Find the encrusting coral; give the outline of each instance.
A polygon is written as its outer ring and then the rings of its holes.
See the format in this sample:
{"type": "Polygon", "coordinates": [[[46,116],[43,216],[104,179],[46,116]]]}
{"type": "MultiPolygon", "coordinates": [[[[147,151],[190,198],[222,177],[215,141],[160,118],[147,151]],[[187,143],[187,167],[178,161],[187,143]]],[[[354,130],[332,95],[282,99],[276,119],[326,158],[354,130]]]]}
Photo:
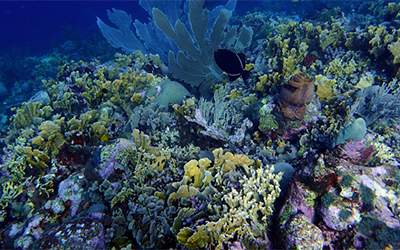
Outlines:
{"type": "Polygon", "coordinates": [[[279,104],[285,117],[292,119],[297,119],[302,120],[306,112],[306,104],[308,104],[312,101],[314,94],[314,81],[307,75],[303,73],[299,73],[292,76],[286,84],[281,87],[280,92],[279,104]]]}

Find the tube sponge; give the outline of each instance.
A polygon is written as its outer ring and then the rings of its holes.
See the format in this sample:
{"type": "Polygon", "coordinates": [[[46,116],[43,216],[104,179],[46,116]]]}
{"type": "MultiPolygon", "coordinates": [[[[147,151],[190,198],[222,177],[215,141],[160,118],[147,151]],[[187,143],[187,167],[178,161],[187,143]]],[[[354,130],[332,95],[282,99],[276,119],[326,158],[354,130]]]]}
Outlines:
{"type": "Polygon", "coordinates": [[[283,113],[285,117],[292,119],[296,119],[303,120],[306,110],[306,105],[312,101],[314,94],[314,81],[307,75],[303,73],[299,73],[292,76],[286,84],[281,87],[280,92],[280,98],[279,103],[283,113]]]}

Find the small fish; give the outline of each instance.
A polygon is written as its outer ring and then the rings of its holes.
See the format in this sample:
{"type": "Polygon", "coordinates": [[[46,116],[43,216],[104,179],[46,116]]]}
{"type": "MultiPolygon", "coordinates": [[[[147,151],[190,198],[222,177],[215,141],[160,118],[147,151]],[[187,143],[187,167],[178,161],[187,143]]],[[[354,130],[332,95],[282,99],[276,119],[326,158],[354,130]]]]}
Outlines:
{"type": "Polygon", "coordinates": [[[244,69],[246,65],[245,56],[242,52],[237,54],[233,52],[226,49],[220,49],[214,52],[214,58],[219,68],[227,73],[228,73],[228,80],[231,82],[242,76],[244,82],[246,83],[246,81],[249,75],[249,71],[244,70],[244,69]]]}

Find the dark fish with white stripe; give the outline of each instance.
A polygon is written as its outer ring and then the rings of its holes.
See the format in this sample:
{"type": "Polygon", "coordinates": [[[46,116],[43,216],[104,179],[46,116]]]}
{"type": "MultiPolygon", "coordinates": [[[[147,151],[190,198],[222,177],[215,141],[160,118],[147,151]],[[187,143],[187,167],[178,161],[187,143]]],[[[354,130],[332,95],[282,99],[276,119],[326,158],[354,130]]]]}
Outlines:
{"type": "Polygon", "coordinates": [[[214,58],[219,68],[225,72],[228,73],[228,79],[230,82],[234,81],[241,76],[242,76],[244,82],[246,83],[246,81],[249,75],[249,71],[244,70],[244,69],[246,65],[245,56],[242,52],[237,54],[233,52],[226,49],[220,49],[214,52],[214,58]]]}

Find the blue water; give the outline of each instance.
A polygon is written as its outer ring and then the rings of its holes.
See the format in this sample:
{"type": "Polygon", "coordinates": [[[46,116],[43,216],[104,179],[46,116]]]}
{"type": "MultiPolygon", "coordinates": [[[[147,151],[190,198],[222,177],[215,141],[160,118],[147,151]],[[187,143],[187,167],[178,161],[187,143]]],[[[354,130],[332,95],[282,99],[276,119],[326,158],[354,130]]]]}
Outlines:
{"type": "MultiPolygon", "coordinates": [[[[138,1],[0,1],[0,54],[8,53],[16,50],[26,56],[39,55],[50,52],[55,45],[62,43],[74,36],[79,35],[79,39],[87,39],[94,34],[100,34],[96,22],[96,17],[107,20],[107,9],[113,8],[123,10],[132,15],[133,20],[137,19],[143,22],[149,18],[148,13],[140,7],[138,1]]],[[[267,11],[285,12],[288,14],[295,14],[302,15],[328,7],[340,6],[351,11],[351,9],[359,5],[363,1],[303,1],[299,2],[285,1],[238,1],[235,13],[237,15],[242,15],[249,11],[267,11]]],[[[205,4],[210,8],[224,3],[227,1],[213,1],[205,4]]]]}
{"type": "Polygon", "coordinates": [[[92,35],[99,32],[96,22],[96,16],[107,20],[107,14],[106,10],[113,8],[125,10],[132,15],[133,19],[144,21],[148,18],[148,14],[138,5],[138,1],[100,1],[13,1],[0,1],[0,30],[1,34],[0,45],[0,52],[5,53],[15,50],[20,50],[25,55],[38,55],[49,52],[56,44],[61,43],[71,38],[74,34],[79,34],[81,39],[86,39],[92,35]]]}
{"type": "MultiPolygon", "coordinates": [[[[124,11],[132,16],[132,20],[138,20],[144,23],[150,19],[149,14],[139,5],[139,1],[0,1],[0,109],[0,113],[11,106],[20,104],[30,98],[40,87],[41,77],[54,78],[57,73],[57,65],[43,66],[41,60],[51,54],[56,52],[58,58],[65,58],[66,61],[75,60],[89,61],[93,59],[97,59],[103,62],[112,59],[116,52],[121,51],[114,48],[109,44],[100,31],[96,23],[97,17],[109,24],[111,23],[107,16],[107,11],[113,8],[124,11]],[[2,103],[10,93],[14,94],[3,106],[2,103]],[[43,69],[47,72],[37,72],[43,69]]],[[[275,15],[293,15],[299,21],[306,16],[312,16],[324,9],[339,6],[343,12],[347,13],[358,7],[363,1],[242,1],[238,0],[233,15],[239,25],[239,19],[248,13],[259,12],[277,13],[275,15]]],[[[206,1],[205,6],[210,10],[219,5],[223,5],[228,1],[206,1]]]]}

